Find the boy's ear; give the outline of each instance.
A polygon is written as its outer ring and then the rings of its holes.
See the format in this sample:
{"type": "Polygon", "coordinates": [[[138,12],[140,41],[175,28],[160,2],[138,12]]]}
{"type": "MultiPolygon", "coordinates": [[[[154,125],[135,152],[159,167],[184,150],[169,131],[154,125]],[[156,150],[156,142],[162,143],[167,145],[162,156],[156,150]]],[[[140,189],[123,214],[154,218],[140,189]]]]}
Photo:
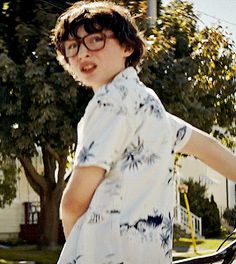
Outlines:
{"type": "Polygon", "coordinates": [[[134,49],[133,48],[129,46],[125,46],[124,49],[124,53],[125,57],[128,57],[133,53],[134,49]]]}

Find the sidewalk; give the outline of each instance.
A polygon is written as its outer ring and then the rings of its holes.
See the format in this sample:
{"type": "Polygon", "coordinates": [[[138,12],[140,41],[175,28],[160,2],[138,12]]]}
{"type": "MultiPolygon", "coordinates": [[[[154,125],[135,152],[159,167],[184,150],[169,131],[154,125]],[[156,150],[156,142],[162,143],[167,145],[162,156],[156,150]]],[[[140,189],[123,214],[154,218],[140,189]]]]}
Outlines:
{"type": "MultiPolygon", "coordinates": [[[[173,254],[173,260],[177,260],[189,258],[194,257],[201,256],[214,253],[217,251],[215,250],[204,249],[204,248],[205,247],[197,246],[197,253],[195,253],[192,245],[189,247],[176,247],[173,251],[172,256],[173,254]]],[[[236,264],[236,258],[232,263],[232,264],[236,264]]],[[[220,262],[216,262],[215,264],[221,264],[222,262],[221,260],[220,262]]]]}

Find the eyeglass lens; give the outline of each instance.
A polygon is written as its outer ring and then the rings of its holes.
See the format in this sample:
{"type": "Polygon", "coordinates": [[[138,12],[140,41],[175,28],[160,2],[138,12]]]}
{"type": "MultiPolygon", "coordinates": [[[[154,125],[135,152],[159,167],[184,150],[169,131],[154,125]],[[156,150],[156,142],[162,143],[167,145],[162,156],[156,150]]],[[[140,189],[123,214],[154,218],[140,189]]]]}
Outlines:
{"type": "Polygon", "coordinates": [[[69,40],[65,42],[65,54],[67,58],[75,56],[78,52],[81,45],[81,43],[89,50],[93,51],[97,51],[103,49],[105,45],[106,35],[102,33],[94,33],[86,36],[81,39],[77,39],[69,40]]]}

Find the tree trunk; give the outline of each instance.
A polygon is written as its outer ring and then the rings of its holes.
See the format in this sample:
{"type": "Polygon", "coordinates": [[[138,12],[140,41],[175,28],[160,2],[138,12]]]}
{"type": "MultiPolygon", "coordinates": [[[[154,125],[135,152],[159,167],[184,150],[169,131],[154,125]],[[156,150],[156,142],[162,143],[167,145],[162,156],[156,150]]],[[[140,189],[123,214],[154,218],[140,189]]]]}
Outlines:
{"type": "Polygon", "coordinates": [[[58,235],[60,219],[59,218],[59,207],[61,195],[61,192],[53,190],[49,188],[46,192],[44,192],[40,195],[41,213],[40,211],[39,223],[40,237],[39,246],[43,248],[51,249],[52,250],[56,249],[56,248],[58,244],[58,235]]]}
{"type": "Polygon", "coordinates": [[[41,209],[39,217],[39,231],[40,233],[39,246],[45,248],[51,249],[55,249],[58,244],[58,235],[60,219],[59,218],[59,207],[62,194],[65,186],[65,182],[64,178],[67,159],[67,150],[59,156],[50,149],[50,151],[44,149],[42,150],[44,169],[44,175],[40,175],[36,170],[33,165],[31,159],[25,157],[21,157],[20,161],[24,169],[27,179],[31,186],[40,197],[40,205],[41,209]],[[57,161],[58,166],[55,165],[57,161]]]}

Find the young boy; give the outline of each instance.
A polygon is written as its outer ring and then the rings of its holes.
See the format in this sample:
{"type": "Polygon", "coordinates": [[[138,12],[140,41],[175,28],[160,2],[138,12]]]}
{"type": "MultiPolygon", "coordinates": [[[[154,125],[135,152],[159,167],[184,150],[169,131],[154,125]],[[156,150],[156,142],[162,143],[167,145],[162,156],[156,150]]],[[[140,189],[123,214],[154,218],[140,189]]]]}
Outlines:
{"type": "Polygon", "coordinates": [[[79,263],[84,264],[153,264],[168,264],[172,262],[173,181],[173,160],[176,152],[194,155],[230,179],[236,181],[236,157],[206,134],[167,112],[154,92],[139,81],[136,70],[142,58],[145,48],[144,41],[134,21],[127,10],[112,3],[102,2],[78,2],[71,7],[59,18],[54,31],[54,41],[60,63],[73,75],[75,79],[92,88],[94,92],[94,96],[87,107],[84,115],[78,126],[78,140],[73,173],[63,195],[61,203],[61,214],[65,235],[67,240],[57,264],[79,263]]]}

